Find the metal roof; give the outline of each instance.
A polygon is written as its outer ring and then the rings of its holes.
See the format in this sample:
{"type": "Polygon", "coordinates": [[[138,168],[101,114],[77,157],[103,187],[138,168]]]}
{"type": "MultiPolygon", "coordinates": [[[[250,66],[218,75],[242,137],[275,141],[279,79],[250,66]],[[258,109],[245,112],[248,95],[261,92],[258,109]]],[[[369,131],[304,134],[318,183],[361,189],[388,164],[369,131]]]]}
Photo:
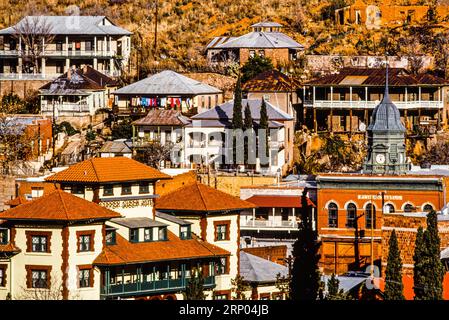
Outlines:
{"type": "MultiPolygon", "coordinates": [[[[213,127],[211,128],[219,127],[232,128],[232,121],[230,120],[206,120],[200,119],[202,120],[196,120],[185,126],[188,127],[213,127]]],[[[271,128],[280,128],[285,126],[281,123],[276,121],[268,121],[268,127],[271,128]]],[[[259,121],[253,121],[254,126],[257,128],[259,121]]]]}
{"type": "Polygon", "coordinates": [[[208,44],[207,43],[206,50],[209,49],[214,48],[217,46],[227,42],[228,41],[235,39],[236,39],[236,37],[222,36],[218,37],[214,37],[208,44]]]}
{"type": "Polygon", "coordinates": [[[242,86],[242,90],[246,92],[290,92],[295,90],[301,87],[299,80],[293,77],[288,76],[275,69],[274,69],[260,73],[253,78],[246,82],[242,86]]]}
{"type": "Polygon", "coordinates": [[[270,261],[248,253],[244,251],[240,251],[240,258],[239,262],[240,266],[240,274],[243,278],[244,281],[251,282],[266,283],[275,282],[277,274],[281,274],[281,276],[288,276],[288,267],[270,261]]]}
{"type": "Polygon", "coordinates": [[[49,31],[55,35],[131,35],[131,32],[115,25],[105,16],[26,16],[14,26],[0,30],[0,35],[9,34],[14,34],[26,23],[38,23],[44,26],[49,26],[49,31]]]}
{"type": "MultiPolygon", "coordinates": [[[[230,121],[233,117],[233,108],[234,100],[230,100],[212,109],[202,112],[190,118],[193,120],[209,120],[230,121]]],[[[281,121],[285,121],[294,120],[292,116],[289,115],[283,111],[279,108],[269,102],[265,101],[266,105],[267,113],[269,120],[281,121]]],[[[244,110],[248,104],[250,108],[251,114],[253,120],[260,120],[260,112],[262,101],[262,99],[242,99],[242,116],[244,120],[244,110]]]]}
{"type": "Polygon", "coordinates": [[[110,220],[111,222],[124,226],[128,228],[145,228],[152,227],[167,226],[167,225],[163,223],[149,218],[141,217],[137,217],[135,218],[115,218],[110,220]]]}
{"type": "MultiPolygon", "coordinates": [[[[331,74],[322,76],[319,78],[306,82],[305,85],[330,86],[347,86],[351,85],[356,86],[384,86],[386,82],[386,77],[385,68],[366,68],[346,67],[339,70],[338,74],[331,74]],[[361,78],[365,76],[365,80],[361,78]]],[[[427,73],[416,75],[411,74],[403,68],[389,68],[389,82],[390,86],[403,86],[426,85],[446,85],[448,82],[444,79],[427,73]]]]}
{"type": "MultiPolygon", "coordinates": [[[[368,279],[370,279],[365,276],[336,276],[336,277],[339,281],[339,289],[343,289],[344,294],[345,293],[349,291],[355,287],[368,279]]],[[[321,279],[325,284],[325,292],[327,292],[327,288],[328,284],[327,283],[331,276],[327,275],[322,275],[321,279]]]]}
{"type": "Polygon", "coordinates": [[[298,49],[303,50],[304,46],[300,44],[291,38],[283,33],[279,32],[251,32],[244,35],[214,46],[214,48],[221,49],[246,48],[283,48],[298,49]]]}
{"type": "Polygon", "coordinates": [[[251,25],[251,27],[283,27],[283,25],[276,22],[266,21],[262,21],[264,22],[261,22],[251,25]]]}
{"type": "Polygon", "coordinates": [[[195,80],[170,70],[166,70],[129,85],[115,91],[114,95],[184,95],[193,96],[203,94],[218,94],[223,92],[219,89],[195,80]]]}
{"type": "Polygon", "coordinates": [[[146,125],[161,126],[184,126],[190,123],[190,119],[182,115],[180,111],[172,110],[151,109],[145,117],[137,120],[132,123],[133,125],[142,126],[146,125]]]}
{"type": "Polygon", "coordinates": [[[116,139],[118,140],[110,141],[106,141],[105,143],[99,151],[101,153],[121,153],[119,154],[128,153],[132,153],[132,141],[131,139],[125,140],[127,139],[116,139]]]}
{"type": "Polygon", "coordinates": [[[183,226],[185,225],[189,225],[193,224],[193,223],[179,218],[173,215],[157,211],[156,212],[156,217],[158,217],[167,221],[172,222],[179,225],[183,226]]]}

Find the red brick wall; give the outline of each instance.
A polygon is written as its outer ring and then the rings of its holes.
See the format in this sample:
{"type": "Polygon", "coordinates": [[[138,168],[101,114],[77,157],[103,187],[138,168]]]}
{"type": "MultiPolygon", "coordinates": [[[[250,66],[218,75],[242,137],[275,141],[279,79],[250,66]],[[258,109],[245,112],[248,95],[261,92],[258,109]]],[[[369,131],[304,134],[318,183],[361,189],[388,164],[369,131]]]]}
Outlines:
{"type": "Polygon", "coordinates": [[[170,180],[161,180],[156,183],[155,194],[157,194],[161,196],[176,190],[182,187],[191,183],[193,183],[197,180],[197,176],[195,172],[196,171],[189,171],[189,172],[175,176],[170,180]]]}

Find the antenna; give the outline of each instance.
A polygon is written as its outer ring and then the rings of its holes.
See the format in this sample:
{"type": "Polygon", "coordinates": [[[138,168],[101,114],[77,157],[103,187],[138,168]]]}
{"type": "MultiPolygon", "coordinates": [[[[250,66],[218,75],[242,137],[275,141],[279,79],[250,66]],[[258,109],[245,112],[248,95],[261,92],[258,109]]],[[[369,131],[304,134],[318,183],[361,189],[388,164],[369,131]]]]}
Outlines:
{"type": "Polygon", "coordinates": [[[385,96],[388,96],[389,94],[389,87],[388,89],[389,83],[389,70],[388,55],[386,55],[386,61],[385,59],[386,67],[386,74],[385,91],[385,96]]]}

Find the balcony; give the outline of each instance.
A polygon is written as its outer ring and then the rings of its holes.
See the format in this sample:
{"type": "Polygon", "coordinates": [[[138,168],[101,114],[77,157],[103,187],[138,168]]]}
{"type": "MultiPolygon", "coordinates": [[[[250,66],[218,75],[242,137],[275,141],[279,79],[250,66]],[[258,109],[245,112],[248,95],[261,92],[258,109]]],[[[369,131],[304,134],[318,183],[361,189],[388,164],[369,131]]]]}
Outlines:
{"type": "Polygon", "coordinates": [[[55,104],[54,106],[51,104],[42,104],[41,107],[41,113],[49,113],[53,114],[53,108],[55,108],[58,115],[62,115],[78,113],[89,113],[90,111],[89,105],[85,104],[69,103],[63,103],[61,104],[55,104]]]}
{"type": "MultiPolygon", "coordinates": [[[[39,56],[44,57],[101,57],[105,57],[112,58],[117,57],[116,51],[110,50],[46,50],[39,56]]],[[[0,50],[0,56],[8,57],[18,57],[31,54],[25,51],[19,50],[0,50]]]]}
{"type": "MultiPolygon", "coordinates": [[[[338,100],[334,101],[326,100],[315,100],[314,102],[310,100],[306,100],[304,104],[306,108],[331,109],[346,109],[350,108],[355,109],[373,109],[380,103],[377,101],[354,101],[338,100]]],[[[441,101],[427,101],[424,100],[420,101],[393,101],[396,106],[400,109],[442,109],[445,104],[441,101]]]]}
{"type": "Polygon", "coordinates": [[[56,74],[51,73],[45,74],[39,73],[35,74],[27,73],[0,73],[0,80],[46,80],[50,81],[55,79],[62,75],[59,73],[54,73],[56,74]]]}
{"type": "Polygon", "coordinates": [[[246,220],[242,219],[240,223],[240,227],[244,229],[287,229],[285,230],[292,229],[296,229],[298,228],[298,224],[296,221],[292,220],[270,220],[272,219],[264,220],[246,220]]]}
{"type": "MultiPolygon", "coordinates": [[[[101,297],[104,298],[131,296],[135,295],[163,293],[182,291],[184,291],[188,283],[190,278],[184,277],[186,278],[173,279],[169,279],[153,281],[144,281],[140,282],[126,283],[102,286],[101,290],[101,297]]],[[[215,288],[215,276],[204,277],[204,289],[215,288]]]]}

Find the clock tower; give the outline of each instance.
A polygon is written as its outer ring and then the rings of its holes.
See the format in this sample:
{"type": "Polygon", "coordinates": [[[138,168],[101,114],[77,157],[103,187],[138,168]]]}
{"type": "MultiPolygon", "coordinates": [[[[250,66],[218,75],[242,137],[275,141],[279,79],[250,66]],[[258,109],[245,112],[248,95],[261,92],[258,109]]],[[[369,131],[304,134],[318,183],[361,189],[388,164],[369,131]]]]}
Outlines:
{"type": "Polygon", "coordinates": [[[386,76],[385,94],[380,104],[376,106],[372,114],[371,122],[367,129],[368,143],[368,152],[363,167],[363,173],[374,174],[405,174],[409,169],[409,165],[406,157],[405,134],[406,130],[400,119],[400,114],[398,108],[390,99],[388,87],[388,66],[387,64],[386,76]]]}

